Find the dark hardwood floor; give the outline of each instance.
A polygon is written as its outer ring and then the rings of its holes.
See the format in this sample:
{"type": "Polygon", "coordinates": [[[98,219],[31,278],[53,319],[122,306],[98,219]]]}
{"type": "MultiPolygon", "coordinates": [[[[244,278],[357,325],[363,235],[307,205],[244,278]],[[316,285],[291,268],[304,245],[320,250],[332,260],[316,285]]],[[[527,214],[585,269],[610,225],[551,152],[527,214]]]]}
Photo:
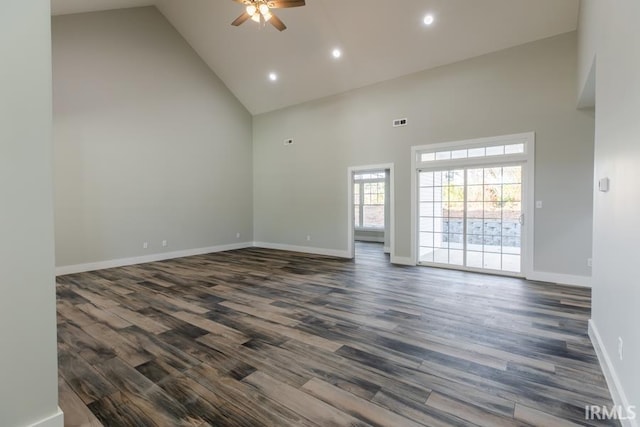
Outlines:
{"type": "Polygon", "coordinates": [[[585,405],[613,405],[586,331],[590,314],[590,290],[529,282],[517,279],[418,267],[392,266],[376,244],[358,244],[356,261],[254,248],[58,277],[59,400],[69,426],[257,426],[512,426],[615,425],[611,422],[585,421],[585,405]]]}

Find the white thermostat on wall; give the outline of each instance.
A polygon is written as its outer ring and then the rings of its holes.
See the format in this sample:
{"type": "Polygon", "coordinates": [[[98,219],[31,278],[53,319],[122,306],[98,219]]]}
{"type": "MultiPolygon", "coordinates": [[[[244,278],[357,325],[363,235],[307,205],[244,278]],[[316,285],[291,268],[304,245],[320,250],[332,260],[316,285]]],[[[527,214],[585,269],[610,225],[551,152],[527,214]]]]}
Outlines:
{"type": "Polygon", "coordinates": [[[600,179],[598,183],[598,187],[599,191],[603,192],[607,192],[609,191],[610,183],[609,178],[607,177],[600,179]]]}

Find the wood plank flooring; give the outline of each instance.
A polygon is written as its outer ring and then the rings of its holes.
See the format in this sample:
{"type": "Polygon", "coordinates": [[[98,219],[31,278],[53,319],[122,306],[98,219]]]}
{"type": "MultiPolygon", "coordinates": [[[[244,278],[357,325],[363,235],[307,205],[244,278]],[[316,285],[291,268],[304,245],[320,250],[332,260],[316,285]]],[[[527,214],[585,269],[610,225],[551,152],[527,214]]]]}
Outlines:
{"type": "Polygon", "coordinates": [[[67,426],[492,426],[525,426],[618,425],[611,421],[585,420],[585,405],[613,405],[586,330],[590,312],[590,290],[531,282],[517,279],[418,267],[392,266],[377,244],[358,244],[356,261],[254,248],[58,277],[57,283],[60,399],[67,426]]]}

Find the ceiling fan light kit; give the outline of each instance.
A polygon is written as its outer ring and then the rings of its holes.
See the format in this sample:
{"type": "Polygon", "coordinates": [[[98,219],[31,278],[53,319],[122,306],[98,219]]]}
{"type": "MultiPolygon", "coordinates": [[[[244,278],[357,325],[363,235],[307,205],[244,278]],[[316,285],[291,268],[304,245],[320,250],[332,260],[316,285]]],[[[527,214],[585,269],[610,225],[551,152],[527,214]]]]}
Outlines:
{"type": "Polygon", "coordinates": [[[269,22],[277,29],[280,31],[284,31],[286,27],[280,19],[272,13],[271,9],[297,7],[305,5],[305,0],[234,0],[234,1],[245,5],[245,12],[237,18],[232,23],[233,26],[238,26],[250,19],[256,23],[265,24],[269,22]]]}

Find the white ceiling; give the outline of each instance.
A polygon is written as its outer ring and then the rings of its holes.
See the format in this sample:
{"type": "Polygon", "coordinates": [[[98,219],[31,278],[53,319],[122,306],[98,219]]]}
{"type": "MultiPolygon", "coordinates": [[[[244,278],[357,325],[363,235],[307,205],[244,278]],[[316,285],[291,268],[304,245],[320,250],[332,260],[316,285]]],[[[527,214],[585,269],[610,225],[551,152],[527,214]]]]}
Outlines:
{"type": "Polygon", "coordinates": [[[155,0],[51,0],[51,8],[52,15],[58,15],[106,10],[132,7],[149,6],[155,4],[155,0]]]}
{"type": "Polygon", "coordinates": [[[258,24],[249,21],[237,28],[229,25],[243,10],[243,6],[231,0],[52,0],[52,13],[58,14],[155,4],[159,9],[252,114],[262,113],[356,88],[570,31],[576,30],[579,0],[308,0],[305,7],[276,10],[277,14],[289,28],[281,33],[271,26],[260,29],[258,24]],[[425,27],[421,20],[429,12],[437,19],[431,27],[425,27]],[[335,46],[344,50],[341,60],[332,59],[331,52],[335,46]],[[267,77],[271,71],[278,73],[279,80],[273,84],[267,77]]]}

